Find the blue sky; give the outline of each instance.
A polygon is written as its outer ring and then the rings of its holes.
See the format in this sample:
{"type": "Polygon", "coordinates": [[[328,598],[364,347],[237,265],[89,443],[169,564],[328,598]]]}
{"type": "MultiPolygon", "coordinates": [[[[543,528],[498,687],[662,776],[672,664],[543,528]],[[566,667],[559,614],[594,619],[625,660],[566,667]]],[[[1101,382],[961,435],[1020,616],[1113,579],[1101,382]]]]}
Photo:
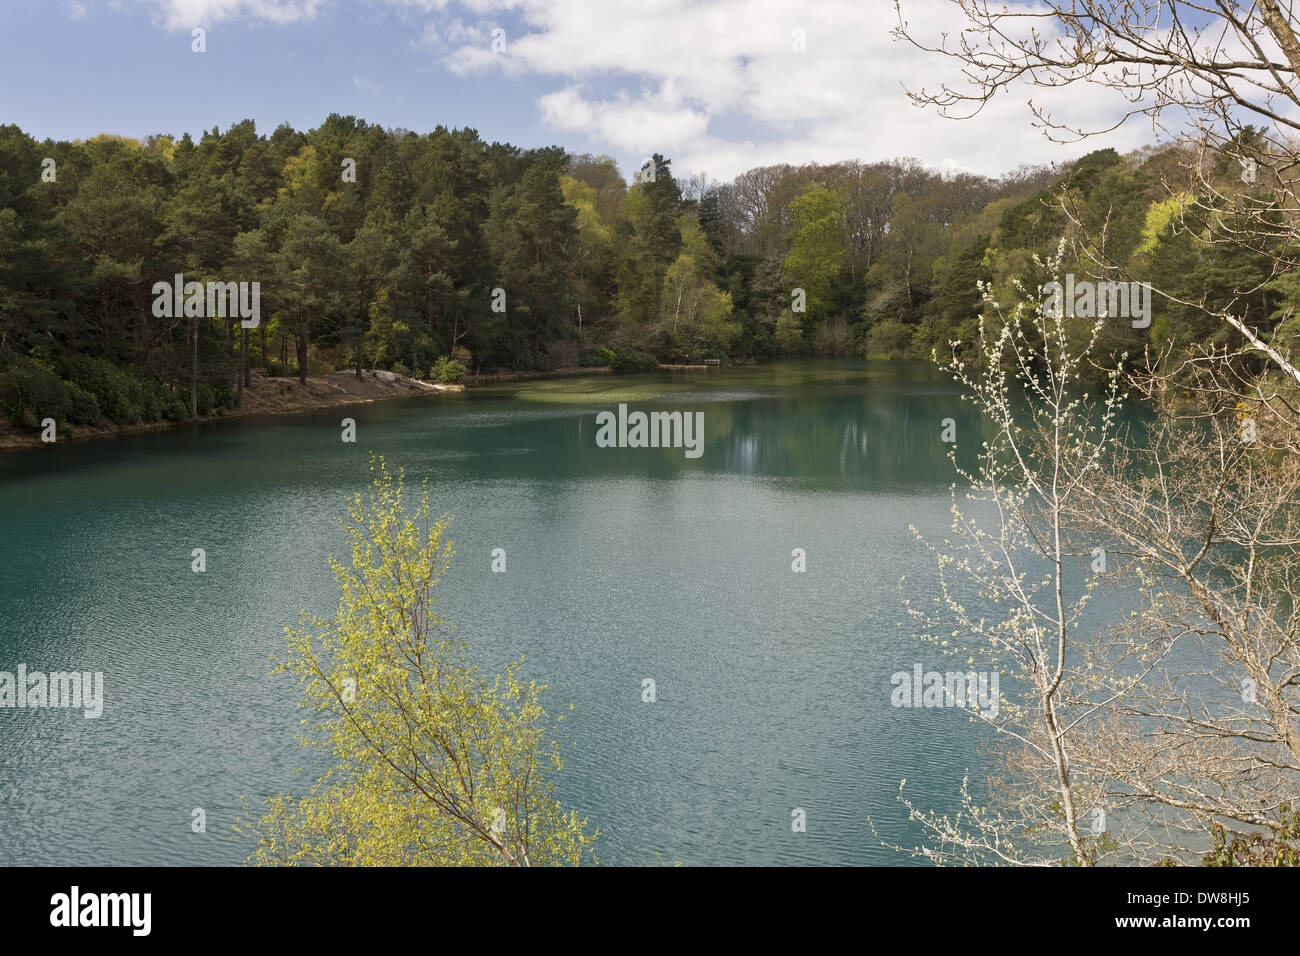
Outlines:
{"type": "MultiPolygon", "coordinates": [[[[16,124],[38,138],[73,139],[106,132],[139,137],[158,132],[195,134],[251,117],[265,134],[283,121],[307,130],[333,111],[422,132],[438,124],[475,127],[485,139],[611,154],[627,172],[656,150],[670,157],[678,174],[703,172],[722,180],[760,164],[912,157],[995,175],[1024,163],[1069,159],[1101,144],[1130,148],[1142,142],[1139,128],[1085,146],[1058,147],[1031,128],[1023,96],[1003,97],[973,123],[945,120],[909,105],[900,84],[931,84],[947,66],[888,36],[897,19],[888,0],[470,0],[0,0],[0,122],[16,124]],[[206,30],[206,53],[192,53],[191,30],[206,30]],[[502,30],[506,48],[493,50],[493,30],[502,30]]],[[[952,27],[947,0],[903,0],[909,19],[922,30],[952,27]]],[[[1094,90],[1079,89],[1057,97],[1072,114],[1103,123],[1114,111],[1094,90]]]]}

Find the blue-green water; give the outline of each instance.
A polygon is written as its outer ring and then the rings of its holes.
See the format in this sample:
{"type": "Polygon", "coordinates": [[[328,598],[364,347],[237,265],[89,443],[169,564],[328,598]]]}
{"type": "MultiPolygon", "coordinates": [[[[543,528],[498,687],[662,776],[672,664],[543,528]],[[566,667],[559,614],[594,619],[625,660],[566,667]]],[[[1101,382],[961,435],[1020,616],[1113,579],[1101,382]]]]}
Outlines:
{"type": "Polygon", "coordinates": [[[333,518],[368,481],[371,450],[429,483],[434,510],[452,513],[456,558],[440,589],[442,609],[488,668],[527,654],[526,675],[548,685],[547,709],[566,713],[560,797],[599,826],[598,856],[604,864],[908,863],[871,834],[868,816],[886,838],[911,846],[918,837],[897,797],[900,778],[920,805],[951,810],[963,775],[981,768],[976,730],[957,710],[894,709],[890,674],[946,663],[900,624],[899,577],[913,596],[933,595],[933,562],[907,526],[941,537],[948,525],[952,471],[940,435],[942,418],[955,418],[960,436],[973,438],[977,424],[951,384],[923,364],[819,364],[539,381],[253,423],[246,421],[6,455],[0,462],[0,668],[103,671],[106,703],[98,721],[74,711],[0,709],[0,863],[234,864],[249,851],[229,834],[243,798],[255,807],[268,794],[307,787],[315,769],[293,737],[299,721],[293,685],[269,671],[300,608],[331,615],[337,598],[326,558],[347,549],[333,518]],[[680,449],[597,448],[595,415],[621,401],[634,408],[704,412],[704,455],[689,460],[680,449]],[[339,441],[343,416],[357,419],[357,443],[339,441]],[[191,572],[191,550],[206,549],[207,573],[191,572]],[[492,549],[506,550],[507,572],[490,572],[492,549]],[[191,832],[191,810],[206,811],[207,833],[191,832]],[[807,572],[790,570],[794,548],[806,549],[807,572]],[[807,813],[807,832],[791,832],[792,809],[807,813]],[[642,702],[644,677],[655,678],[658,701],[642,702]]]}

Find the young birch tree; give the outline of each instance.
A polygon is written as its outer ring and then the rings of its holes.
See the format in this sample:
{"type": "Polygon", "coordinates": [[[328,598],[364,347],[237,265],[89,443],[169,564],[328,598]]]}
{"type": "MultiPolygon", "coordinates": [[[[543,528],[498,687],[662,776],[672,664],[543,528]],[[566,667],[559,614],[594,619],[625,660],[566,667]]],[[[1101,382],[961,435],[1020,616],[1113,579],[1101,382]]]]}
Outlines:
{"type": "Polygon", "coordinates": [[[348,505],[350,521],[341,521],[351,540],[351,566],[330,559],[341,596],[333,621],[305,613],[300,627],[289,629],[289,655],[276,669],[297,678],[312,714],[301,742],[329,750],[335,762],[306,797],[274,796],[259,822],[236,828],[258,841],[249,862],[266,865],[528,865],[594,863],[586,819],[559,806],[549,774],[561,768],[559,749],[538,698],[545,688],[517,677],[522,659],[491,680],[481,677],[449,624],[437,615],[433,592],[454,554],[446,534],[449,518],[431,520],[427,492],[411,512],[404,505],[402,476],[393,477],[380,458],[371,460],[375,477],[367,496],[356,495],[348,505]]]}
{"type": "MultiPolygon", "coordinates": [[[[1104,319],[1093,322],[1082,347],[1072,346],[1066,316],[1023,293],[1008,316],[982,285],[985,307],[979,326],[980,371],[973,371],[953,354],[945,365],[992,429],[972,473],[961,469],[954,450],[950,459],[967,484],[968,511],[961,508],[954,485],[952,539],[931,548],[938,565],[940,593],[932,610],[904,601],[923,638],[961,657],[975,670],[987,668],[1012,679],[1013,689],[995,709],[953,700],[997,733],[1009,775],[987,802],[976,799],[964,781],[961,812],[949,816],[923,810],[899,795],[931,840],[911,850],[936,862],[1093,865],[1108,843],[1094,832],[1093,813],[1105,804],[1104,783],[1076,768],[1072,749],[1081,723],[1115,691],[1105,677],[1089,673],[1081,647],[1086,640],[1084,612],[1094,581],[1084,581],[1069,540],[1066,515],[1082,484],[1111,450],[1121,398],[1117,372],[1100,398],[1083,393],[1081,375],[1104,319]]],[[[1055,275],[1060,255],[1047,265],[1055,275]]]]}

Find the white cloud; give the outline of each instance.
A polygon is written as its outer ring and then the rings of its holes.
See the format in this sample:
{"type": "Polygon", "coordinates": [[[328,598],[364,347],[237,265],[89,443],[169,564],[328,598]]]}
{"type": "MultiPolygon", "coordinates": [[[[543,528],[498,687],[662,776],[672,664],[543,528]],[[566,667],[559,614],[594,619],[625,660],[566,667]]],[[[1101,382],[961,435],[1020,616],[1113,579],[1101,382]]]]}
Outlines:
{"type": "MultiPolygon", "coordinates": [[[[1057,148],[1031,127],[1024,95],[1013,91],[994,100],[973,122],[950,121],[910,105],[902,87],[935,86],[940,76],[959,79],[952,64],[890,37],[897,18],[886,0],[820,0],[816,5],[785,0],[603,0],[599,3],[574,3],[567,0],[475,0],[464,4],[488,22],[495,16],[521,18],[528,31],[511,40],[505,54],[493,54],[480,36],[459,45],[442,59],[447,67],[464,76],[492,70],[560,78],[565,85],[536,99],[542,121],[555,130],[580,134],[620,151],[671,153],[679,170],[704,170],[722,179],[756,165],[912,155],[936,165],[949,156],[962,168],[996,175],[1024,163],[1071,158],[1093,145],[1057,148]],[[638,86],[640,92],[597,95],[589,91],[599,83],[638,86]],[[795,30],[803,31],[805,52],[795,51],[795,30]]],[[[1091,86],[1031,94],[1080,125],[1109,126],[1120,104],[1091,86]]],[[[910,25],[929,38],[956,26],[950,0],[903,0],[910,25]]],[[[1129,149],[1144,140],[1136,124],[1106,142],[1129,149]]]]}
{"type": "Polygon", "coordinates": [[[313,19],[320,8],[325,5],[325,0],[144,0],[145,5],[152,9],[156,19],[168,29],[186,29],[245,18],[279,24],[285,24],[313,19]]]}
{"type": "Polygon", "coordinates": [[[581,133],[621,149],[648,154],[655,152],[674,152],[706,136],[710,117],[706,112],[686,106],[669,93],[663,95],[636,97],[623,96],[596,102],[586,100],[577,86],[539,97],[538,104],[544,121],[552,128],[581,133]]]}
{"type": "Polygon", "coordinates": [[[491,36],[490,29],[485,29],[479,25],[470,25],[465,23],[457,17],[445,29],[444,34],[448,42],[469,47],[477,45],[489,45],[491,36]]]}
{"type": "MultiPolygon", "coordinates": [[[[415,40],[455,74],[529,77],[538,114],[549,129],[586,139],[601,149],[640,156],[657,151],[670,155],[678,172],[703,171],[722,179],[757,165],[914,156],[934,166],[948,158],[963,169],[995,175],[1025,163],[1069,159],[1101,144],[1130,149],[1150,138],[1150,128],[1133,122],[1103,141],[1060,148],[1031,126],[1026,98],[1085,128],[1107,128],[1121,115],[1124,104],[1115,94],[1085,84],[1055,90],[1011,89],[987,105],[975,121],[949,121],[910,105],[902,87],[935,89],[941,79],[962,83],[955,64],[891,37],[897,19],[890,0],[522,0],[377,0],[405,13],[432,15],[415,40]],[[506,30],[505,51],[492,50],[493,30],[506,30]],[[795,51],[794,31],[801,31],[805,50],[795,51]]],[[[137,0],[148,5],[168,28],[182,29],[240,18],[283,24],[313,18],[330,0],[137,0]]],[[[915,33],[933,40],[962,26],[951,0],[903,0],[904,13],[915,33]]]]}
{"type": "Polygon", "coordinates": [[[382,92],[382,88],[378,85],[367,79],[362,77],[353,77],[353,84],[357,89],[372,96],[377,96],[382,92]]]}
{"type": "MultiPolygon", "coordinates": [[[[152,9],[157,20],[169,29],[180,29],[242,19],[280,24],[286,24],[314,19],[319,10],[331,5],[345,6],[353,0],[332,4],[330,0],[136,0],[141,4],[152,9]]],[[[451,0],[382,0],[388,6],[427,14],[444,10],[451,0]]]]}

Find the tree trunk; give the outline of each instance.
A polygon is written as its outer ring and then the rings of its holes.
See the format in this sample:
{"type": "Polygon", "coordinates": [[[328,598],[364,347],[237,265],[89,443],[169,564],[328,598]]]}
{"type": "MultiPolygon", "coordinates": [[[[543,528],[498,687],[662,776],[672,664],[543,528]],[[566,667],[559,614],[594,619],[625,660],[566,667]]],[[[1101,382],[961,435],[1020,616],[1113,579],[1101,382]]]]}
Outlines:
{"type": "Polygon", "coordinates": [[[299,384],[306,386],[307,372],[308,333],[304,323],[299,328],[297,336],[297,352],[299,368],[299,384]]]}
{"type": "Polygon", "coordinates": [[[190,323],[191,354],[192,360],[190,397],[191,397],[191,417],[197,417],[197,389],[198,367],[198,320],[195,316],[190,323]]]}
{"type": "Polygon", "coordinates": [[[243,394],[245,383],[245,379],[244,375],[245,369],[244,363],[246,358],[247,348],[247,331],[241,328],[241,346],[238,353],[238,359],[236,375],[236,399],[235,404],[238,408],[242,403],[243,394]]]}

